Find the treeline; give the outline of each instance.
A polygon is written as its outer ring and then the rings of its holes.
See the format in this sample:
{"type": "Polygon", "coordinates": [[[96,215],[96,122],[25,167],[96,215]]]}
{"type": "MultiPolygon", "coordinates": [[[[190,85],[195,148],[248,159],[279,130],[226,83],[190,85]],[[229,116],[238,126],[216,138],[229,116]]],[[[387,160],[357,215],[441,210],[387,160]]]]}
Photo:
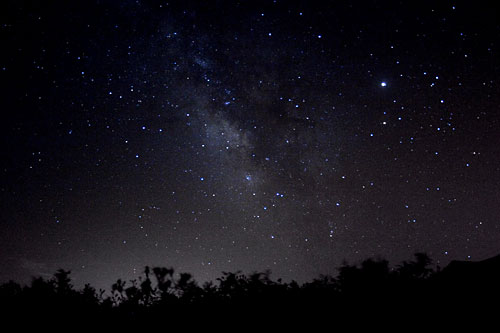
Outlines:
{"type": "Polygon", "coordinates": [[[375,311],[388,310],[414,309],[424,305],[429,309],[461,304],[468,306],[476,299],[497,299],[500,294],[499,283],[499,257],[477,263],[454,262],[442,270],[431,268],[432,261],[425,253],[416,253],[413,260],[405,261],[391,269],[387,260],[370,258],[357,265],[344,264],[338,268],[338,276],[323,275],[311,281],[300,285],[294,281],[285,284],[281,279],[273,280],[270,271],[258,272],[246,275],[239,272],[225,272],[214,282],[198,284],[189,273],[176,274],[173,268],[157,267],[145,267],[143,275],[137,279],[129,281],[119,279],[112,285],[109,293],[94,288],[88,284],[81,290],[76,290],[71,283],[70,271],[59,269],[51,279],[34,278],[29,286],[23,286],[11,281],[0,286],[0,303],[2,307],[2,314],[8,317],[27,316],[49,319],[88,318],[126,322],[168,315],[172,318],[190,313],[208,313],[215,311],[227,311],[223,313],[247,313],[251,311],[282,313],[318,313],[322,312],[337,313],[350,309],[358,311],[371,309],[375,311]]]}

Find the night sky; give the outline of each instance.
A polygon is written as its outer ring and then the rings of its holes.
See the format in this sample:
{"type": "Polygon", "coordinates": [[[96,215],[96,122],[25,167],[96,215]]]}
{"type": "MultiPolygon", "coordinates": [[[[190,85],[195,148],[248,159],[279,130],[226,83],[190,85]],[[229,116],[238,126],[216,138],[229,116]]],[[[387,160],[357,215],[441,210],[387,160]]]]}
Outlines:
{"type": "Polygon", "coordinates": [[[178,271],[192,273],[197,281],[215,280],[224,271],[272,271],[272,277],[305,282],[324,274],[334,274],[345,259],[352,264],[372,256],[383,256],[393,265],[412,258],[413,253],[423,250],[442,267],[452,260],[481,260],[500,253],[500,15],[483,1],[147,1],[10,1],[1,3],[1,164],[0,281],[29,282],[32,275],[48,277],[59,268],[70,269],[77,287],[87,282],[107,290],[117,278],[132,279],[142,273],[144,266],[172,266],[178,271]]]}

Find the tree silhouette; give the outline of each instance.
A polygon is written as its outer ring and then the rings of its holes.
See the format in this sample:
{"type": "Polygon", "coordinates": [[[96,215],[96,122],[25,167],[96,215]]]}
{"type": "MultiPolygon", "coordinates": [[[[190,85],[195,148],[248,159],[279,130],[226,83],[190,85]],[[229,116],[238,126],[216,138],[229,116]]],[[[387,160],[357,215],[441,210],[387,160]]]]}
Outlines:
{"type": "Polygon", "coordinates": [[[125,294],[125,288],[126,282],[121,280],[122,279],[118,279],[111,287],[112,296],[111,297],[112,301],[114,305],[119,305],[122,301],[126,299],[125,294]]]}
{"type": "Polygon", "coordinates": [[[111,285],[111,293],[105,296],[105,290],[98,291],[87,283],[82,290],[75,290],[71,282],[70,272],[59,268],[51,279],[35,277],[29,286],[22,286],[12,281],[0,285],[0,302],[2,313],[10,318],[29,317],[55,321],[102,320],[112,323],[126,323],[152,321],[167,314],[174,320],[206,314],[208,319],[222,315],[239,317],[258,312],[260,317],[277,316],[280,310],[286,316],[302,316],[306,314],[314,314],[319,318],[327,317],[333,313],[340,315],[355,311],[382,315],[382,311],[396,313],[402,309],[432,308],[462,304],[464,299],[477,299],[477,294],[481,293],[493,299],[500,296],[498,281],[500,277],[500,257],[476,263],[456,262],[441,270],[435,271],[431,268],[432,260],[425,253],[416,253],[413,260],[405,261],[393,268],[389,266],[388,261],[380,258],[369,258],[356,265],[344,263],[339,267],[337,276],[323,275],[301,285],[294,281],[285,284],[281,279],[273,280],[270,271],[256,272],[247,275],[240,272],[224,272],[215,282],[206,282],[201,288],[190,273],[174,274],[174,268],[157,267],[151,268],[146,266],[142,276],[128,282],[119,279],[111,285]]]}
{"type": "Polygon", "coordinates": [[[150,268],[146,266],[144,271],[145,277],[145,279],[141,282],[140,286],[141,292],[141,300],[144,305],[148,305],[151,303],[152,299],[154,296],[154,291],[152,285],[152,283],[149,277],[150,272],[150,268]]]}
{"type": "Polygon", "coordinates": [[[62,269],[58,269],[54,275],[53,281],[56,289],[56,292],[61,295],[68,295],[72,290],[73,286],[72,286],[70,277],[71,271],[66,271],[62,269]]]}
{"type": "Polygon", "coordinates": [[[157,288],[159,291],[159,297],[161,302],[165,303],[174,298],[173,292],[173,288],[175,284],[173,278],[174,272],[174,268],[157,267],[153,267],[153,273],[155,276],[157,284],[157,288]]]}
{"type": "Polygon", "coordinates": [[[400,265],[398,266],[398,270],[399,278],[405,280],[414,280],[425,279],[429,278],[433,271],[429,266],[432,264],[432,260],[427,254],[423,253],[415,253],[414,255],[416,260],[412,261],[405,261],[400,265]]]}

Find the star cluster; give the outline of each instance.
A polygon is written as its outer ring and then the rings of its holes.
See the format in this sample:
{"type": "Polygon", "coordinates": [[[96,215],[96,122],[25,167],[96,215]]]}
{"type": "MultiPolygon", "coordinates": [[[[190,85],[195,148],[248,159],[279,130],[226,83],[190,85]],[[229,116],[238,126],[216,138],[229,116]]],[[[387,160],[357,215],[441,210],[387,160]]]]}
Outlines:
{"type": "Polygon", "coordinates": [[[425,250],[439,265],[454,259],[482,259],[500,252],[500,201],[499,51],[500,21],[486,4],[441,1],[413,4],[389,1],[290,2],[273,0],[232,2],[98,1],[6,2],[2,19],[3,53],[0,73],[2,80],[2,204],[0,241],[2,245],[2,279],[50,274],[58,267],[71,269],[78,283],[90,282],[106,289],[116,277],[133,278],[146,265],[170,266],[193,273],[197,280],[213,280],[223,271],[270,269],[275,276],[302,281],[330,273],[345,259],[354,262],[373,256],[383,256],[396,263],[425,250]]]}

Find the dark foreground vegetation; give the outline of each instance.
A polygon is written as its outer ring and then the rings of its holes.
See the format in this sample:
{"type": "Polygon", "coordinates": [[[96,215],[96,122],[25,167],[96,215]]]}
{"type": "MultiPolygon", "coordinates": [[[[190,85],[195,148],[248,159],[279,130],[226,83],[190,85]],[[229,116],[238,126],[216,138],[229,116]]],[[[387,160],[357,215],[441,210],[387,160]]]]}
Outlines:
{"type": "Polygon", "coordinates": [[[64,322],[69,321],[73,324],[105,321],[111,324],[124,324],[160,322],[193,321],[209,318],[222,321],[245,317],[248,322],[264,316],[289,322],[299,317],[305,318],[309,315],[325,321],[338,319],[347,314],[375,313],[390,316],[403,313],[425,313],[430,314],[451,309],[468,311],[485,305],[498,308],[500,292],[500,256],[478,262],[453,262],[443,269],[431,269],[431,259],[425,254],[417,252],[413,260],[406,261],[393,268],[384,259],[367,259],[359,265],[344,265],[339,268],[337,277],[323,276],[301,285],[295,282],[285,283],[280,280],[272,280],[269,271],[247,274],[224,272],[216,283],[209,282],[200,286],[189,273],[176,274],[172,268],[156,267],[146,267],[141,278],[127,282],[119,279],[113,284],[109,294],[87,285],[82,290],[75,290],[71,282],[69,271],[59,269],[51,279],[34,278],[30,286],[22,286],[14,282],[9,282],[0,286],[1,317],[12,320],[30,320],[50,322],[64,322]]]}

